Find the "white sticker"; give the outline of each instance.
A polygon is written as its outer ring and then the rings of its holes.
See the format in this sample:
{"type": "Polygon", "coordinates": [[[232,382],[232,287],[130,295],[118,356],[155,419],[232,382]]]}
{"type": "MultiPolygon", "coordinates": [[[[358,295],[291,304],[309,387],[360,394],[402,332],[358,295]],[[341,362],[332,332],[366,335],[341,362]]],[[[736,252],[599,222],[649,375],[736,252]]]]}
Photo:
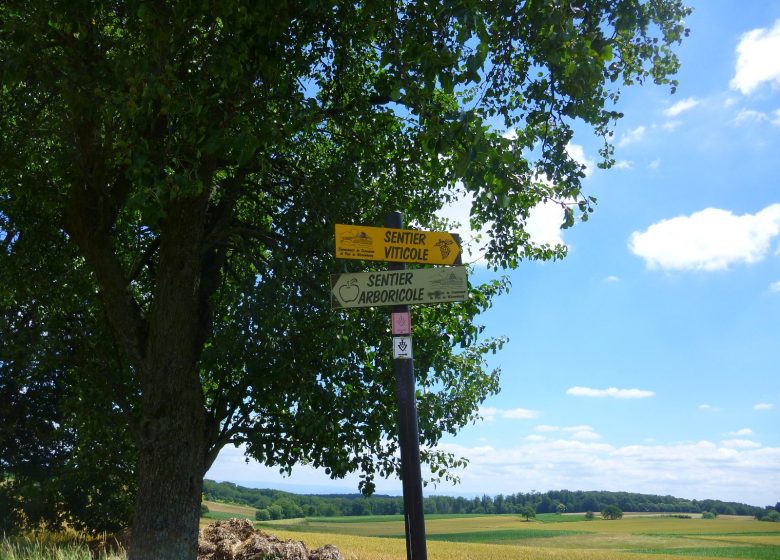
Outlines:
{"type": "Polygon", "coordinates": [[[412,336],[397,336],[393,338],[393,359],[412,359],[412,336]]]}

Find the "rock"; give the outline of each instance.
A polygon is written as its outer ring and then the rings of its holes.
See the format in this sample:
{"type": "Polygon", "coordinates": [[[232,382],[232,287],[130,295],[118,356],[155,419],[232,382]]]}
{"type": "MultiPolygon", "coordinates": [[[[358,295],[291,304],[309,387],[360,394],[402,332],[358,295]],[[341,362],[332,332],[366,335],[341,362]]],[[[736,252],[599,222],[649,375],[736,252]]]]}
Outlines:
{"type": "Polygon", "coordinates": [[[326,545],[310,552],[301,541],[281,541],[277,537],[254,529],[250,519],[230,519],[213,523],[200,530],[199,541],[198,560],[344,560],[342,555],[334,545],[326,545]]]}

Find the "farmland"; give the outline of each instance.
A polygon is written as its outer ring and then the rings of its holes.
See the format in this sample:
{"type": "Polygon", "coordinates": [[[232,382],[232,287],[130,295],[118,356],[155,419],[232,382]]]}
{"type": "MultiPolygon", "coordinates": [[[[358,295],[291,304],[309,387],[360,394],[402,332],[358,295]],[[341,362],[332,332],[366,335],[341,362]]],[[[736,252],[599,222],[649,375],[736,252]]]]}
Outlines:
{"type": "MultiPolygon", "coordinates": [[[[770,560],[780,560],[780,524],[757,521],[743,516],[724,516],[711,520],[697,518],[685,519],[655,515],[628,515],[621,520],[607,521],[599,519],[588,521],[581,515],[540,515],[536,520],[526,521],[515,515],[430,515],[425,519],[430,560],[477,560],[490,558],[556,560],[683,560],[688,558],[770,560]]],[[[404,560],[405,554],[403,517],[399,516],[365,516],[367,517],[306,518],[265,522],[257,526],[282,538],[303,540],[311,549],[330,542],[340,548],[348,560],[404,560]]],[[[208,502],[211,511],[219,511],[219,516],[228,515],[233,506],[208,502]]],[[[248,517],[247,507],[234,512],[248,517]]]]}

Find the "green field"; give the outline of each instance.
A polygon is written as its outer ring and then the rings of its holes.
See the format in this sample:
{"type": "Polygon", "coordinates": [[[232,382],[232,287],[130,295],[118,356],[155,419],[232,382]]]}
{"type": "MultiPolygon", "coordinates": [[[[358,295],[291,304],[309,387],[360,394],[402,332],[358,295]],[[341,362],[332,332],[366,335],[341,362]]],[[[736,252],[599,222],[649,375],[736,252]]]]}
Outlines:
{"type": "MultiPolygon", "coordinates": [[[[582,516],[545,516],[537,520],[526,521],[515,515],[469,516],[450,516],[432,515],[425,518],[429,555],[432,560],[452,558],[475,559],[504,558],[561,560],[565,559],[624,560],[644,558],[648,560],[700,558],[721,559],[780,560],[780,525],[742,517],[724,517],[713,520],[631,515],[619,520],[608,521],[599,519],[588,521],[582,516]]],[[[405,559],[403,519],[399,516],[384,517],[316,518],[267,522],[259,525],[264,530],[288,538],[301,539],[311,547],[330,542],[340,547],[347,559],[362,560],[405,559]]]]}

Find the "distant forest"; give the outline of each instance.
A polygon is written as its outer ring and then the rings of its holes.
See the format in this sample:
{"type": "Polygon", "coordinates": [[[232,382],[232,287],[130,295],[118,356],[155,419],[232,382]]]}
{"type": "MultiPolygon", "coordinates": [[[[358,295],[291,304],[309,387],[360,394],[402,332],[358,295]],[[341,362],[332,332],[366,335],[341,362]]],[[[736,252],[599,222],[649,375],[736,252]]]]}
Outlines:
{"type": "MultiPolygon", "coordinates": [[[[760,516],[766,509],[740,503],[715,500],[686,500],[667,495],[663,496],[624,492],[559,490],[542,493],[535,492],[470,498],[442,496],[429,496],[424,499],[425,514],[502,514],[519,513],[527,506],[532,506],[537,513],[556,513],[561,503],[567,512],[601,512],[606,506],[615,505],[625,512],[653,512],[700,513],[707,511],[722,514],[760,516]]],[[[252,506],[259,510],[266,510],[272,519],[302,517],[318,517],[398,514],[402,512],[402,497],[376,495],[367,498],[359,494],[340,495],[303,495],[274,490],[245,488],[229,482],[218,483],[207,479],[204,483],[204,495],[206,499],[252,506]]]]}

